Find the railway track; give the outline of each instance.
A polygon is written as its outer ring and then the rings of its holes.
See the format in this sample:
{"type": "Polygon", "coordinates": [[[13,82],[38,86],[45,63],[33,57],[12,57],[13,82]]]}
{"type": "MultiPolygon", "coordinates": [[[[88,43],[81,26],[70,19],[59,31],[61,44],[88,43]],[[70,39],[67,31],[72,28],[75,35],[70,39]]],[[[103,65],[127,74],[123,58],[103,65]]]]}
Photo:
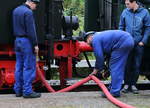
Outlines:
{"type": "MultiPolygon", "coordinates": [[[[88,82],[77,88],[71,91],[78,91],[76,92],[83,91],[97,91],[101,90],[96,84],[95,82],[91,80],[91,81],[88,82]]],[[[150,81],[146,80],[139,80],[137,84],[137,88],[140,90],[150,90],[150,81]]],[[[52,80],[48,82],[50,83],[49,84],[53,86],[51,87],[53,87],[57,90],[62,89],[60,88],[60,84],[59,80],[52,80]]],[[[67,84],[65,85],[69,86],[81,80],[77,80],[73,79],[75,80],[67,80],[67,84]]],[[[105,81],[101,81],[108,87],[110,83],[110,81],[109,80],[105,81]]]]}
{"type": "MultiPolygon", "coordinates": [[[[95,82],[91,80],[91,81],[88,82],[77,88],[71,91],[75,92],[79,92],[82,91],[80,92],[87,91],[101,91],[101,89],[97,86],[95,82]]],[[[150,90],[150,81],[146,80],[139,80],[137,84],[137,88],[140,90],[150,90]]],[[[48,80],[48,82],[56,91],[61,89],[60,85],[60,81],[58,80],[48,80]]],[[[36,85],[35,90],[35,91],[40,92],[48,92],[46,88],[45,87],[41,87],[41,85],[36,85]]],[[[7,94],[14,93],[13,90],[13,88],[9,89],[6,89],[0,90],[0,94],[7,94]]],[[[72,79],[74,80],[69,79],[71,80],[67,80],[66,85],[67,87],[74,84],[75,83],[81,80],[72,79]]],[[[108,87],[110,83],[110,82],[109,80],[105,81],[101,81],[108,87]]]]}

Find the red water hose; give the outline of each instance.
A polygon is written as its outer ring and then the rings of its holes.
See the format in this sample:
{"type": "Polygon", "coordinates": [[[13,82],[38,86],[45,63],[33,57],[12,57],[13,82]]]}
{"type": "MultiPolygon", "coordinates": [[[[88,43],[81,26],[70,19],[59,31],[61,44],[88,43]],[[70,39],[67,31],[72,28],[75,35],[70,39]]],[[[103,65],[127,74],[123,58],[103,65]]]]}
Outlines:
{"type": "Polygon", "coordinates": [[[80,86],[89,81],[90,79],[91,81],[91,77],[87,76],[89,77],[87,77],[80,81],[66,88],[62,89],[56,92],[58,92],[58,93],[62,92],[66,92],[78,87],[79,86],[80,86]]]}
{"type": "Polygon", "coordinates": [[[46,80],[39,67],[38,62],[36,66],[37,72],[37,73],[44,86],[46,87],[49,92],[55,92],[55,91],[49,84],[46,80]]]}
{"type": "Polygon", "coordinates": [[[99,79],[92,75],[91,78],[95,81],[105,94],[108,99],[109,100],[113,103],[122,108],[135,108],[135,107],[128,105],[120,101],[113,97],[107,89],[106,87],[99,79]]]}
{"type": "MultiPolygon", "coordinates": [[[[118,100],[111,95],[103,83],[97,78],[93,75],[92,75],[90,76],[89,76],[78,82],[66,88],[60,90],[55,93],[57,93],[70,91],[71,90],[78,87],[79,86],[87,82],[92,79],[93,80],[95,81],[105,94],[108,99],[109,100],[116,105],[122,108],[136,108],[130,105],[128,105],[118,100]]],[[[49,92],[55,92],[55,90],[49,85],[41,71],[38,65],[37,66],[37,73],[40,78],[42,82],[45,86],[49,92]]]]}

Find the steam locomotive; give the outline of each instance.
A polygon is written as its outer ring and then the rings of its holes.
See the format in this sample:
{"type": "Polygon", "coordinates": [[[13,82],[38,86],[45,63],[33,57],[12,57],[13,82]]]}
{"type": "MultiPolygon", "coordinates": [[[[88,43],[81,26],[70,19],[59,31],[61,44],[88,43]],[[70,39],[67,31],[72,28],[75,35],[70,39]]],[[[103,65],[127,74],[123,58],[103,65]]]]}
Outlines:
{"type": "MultiPolygon", "coordinates": [[[[59,69],[61,85],[65,87],[66,78],[72,78],[73,65],[77,63],[73,61],[78,61],[80,53],[85,52],[92,51],[92,48],[85,43],[84,42],[80,42],[78,36],[74,37],[73,34],[73,30],[77,30],[79,26],[78,18],[75,16],[69,15],[71,16],[64,16],[63,11],[63,4],[64,0],[41,0],[40,4],[36,11],[34,12],[37,26],[38,42],[40,48],[39,57],[39,61],[38,63],[42,72],[46,79],[51,79],[51,66],[56,60],[56,65],[58,65],[59,69]]],[[[24,0],[3,0],[0,5],[0,40],[0,89],[3,89],[12,87],[15,81],[14,79],[15,63],[14,41],[14,38],[12,28],[12,10],[19,5],[26,1],[24,0]]],[[[110,29],[117,29],[118,25],[119,17],[124,7],[123,0],[85,0],[85,23],[84,27],[85,31],[100,31],[110,29]]],[[[141,69],[141,74],[146,76],[150,81],[150,59],[149,55],[150,51],[150,47],[148,44],[145,48],[141,69]]],[[[141,0],[141,1],[145,5],[147,9],[150,4],[150,0],[141,0]]],[[[39,83],[40,80],[38,75],[34,83],[39,83]]]]}

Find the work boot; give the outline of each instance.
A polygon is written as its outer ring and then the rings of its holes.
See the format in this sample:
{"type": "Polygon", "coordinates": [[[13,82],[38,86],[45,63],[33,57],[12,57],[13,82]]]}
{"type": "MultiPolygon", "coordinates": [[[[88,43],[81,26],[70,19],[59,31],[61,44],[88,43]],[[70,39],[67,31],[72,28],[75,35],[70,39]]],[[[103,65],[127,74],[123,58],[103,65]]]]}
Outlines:
{"type": "MultiPolygon", "coordinates": [[[[116,95],[111,93],[112,96],[116,98],[119,98],[120,96],[121,95],[116,95]]],[[[104,98],[107,98],[105,94],[103,93],[100,95],[104,98]]]]}
{"type": "Polygon", "coordinates": [[[131,92],[135,93],[133,94],[138,94],[139,93],[138,90],[135,85],[132,85],[131,88],[131,92]]]}
{"type": "Polygon", "coordinates": [[[23,97],[26,98],[37,98],[41,97],[41,93],[38,93],[34,92],[28,95],[25,95],[24,93],[23,97]]]}
{"type": "Polygon", "coordinates": [[[129,91],[129,85],[125,85],[123,89],[121,91],[124,93],[128,93],[129,91]]]}
{"type": "Polygon", "coordinates": [[[16,97],[21,97],[22,95],[22,93],[16,93],[16,97]]]}

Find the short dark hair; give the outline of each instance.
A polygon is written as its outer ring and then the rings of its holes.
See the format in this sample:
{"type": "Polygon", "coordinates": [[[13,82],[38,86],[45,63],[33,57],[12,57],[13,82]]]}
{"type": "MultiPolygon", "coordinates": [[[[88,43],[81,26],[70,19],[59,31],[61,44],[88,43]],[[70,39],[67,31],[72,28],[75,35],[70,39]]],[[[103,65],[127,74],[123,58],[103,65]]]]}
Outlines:
{"type": "Polygon", "coordinates": [[[137,2],[139,0],[129,0],[131,3],[135,1],[137,2]]]}

